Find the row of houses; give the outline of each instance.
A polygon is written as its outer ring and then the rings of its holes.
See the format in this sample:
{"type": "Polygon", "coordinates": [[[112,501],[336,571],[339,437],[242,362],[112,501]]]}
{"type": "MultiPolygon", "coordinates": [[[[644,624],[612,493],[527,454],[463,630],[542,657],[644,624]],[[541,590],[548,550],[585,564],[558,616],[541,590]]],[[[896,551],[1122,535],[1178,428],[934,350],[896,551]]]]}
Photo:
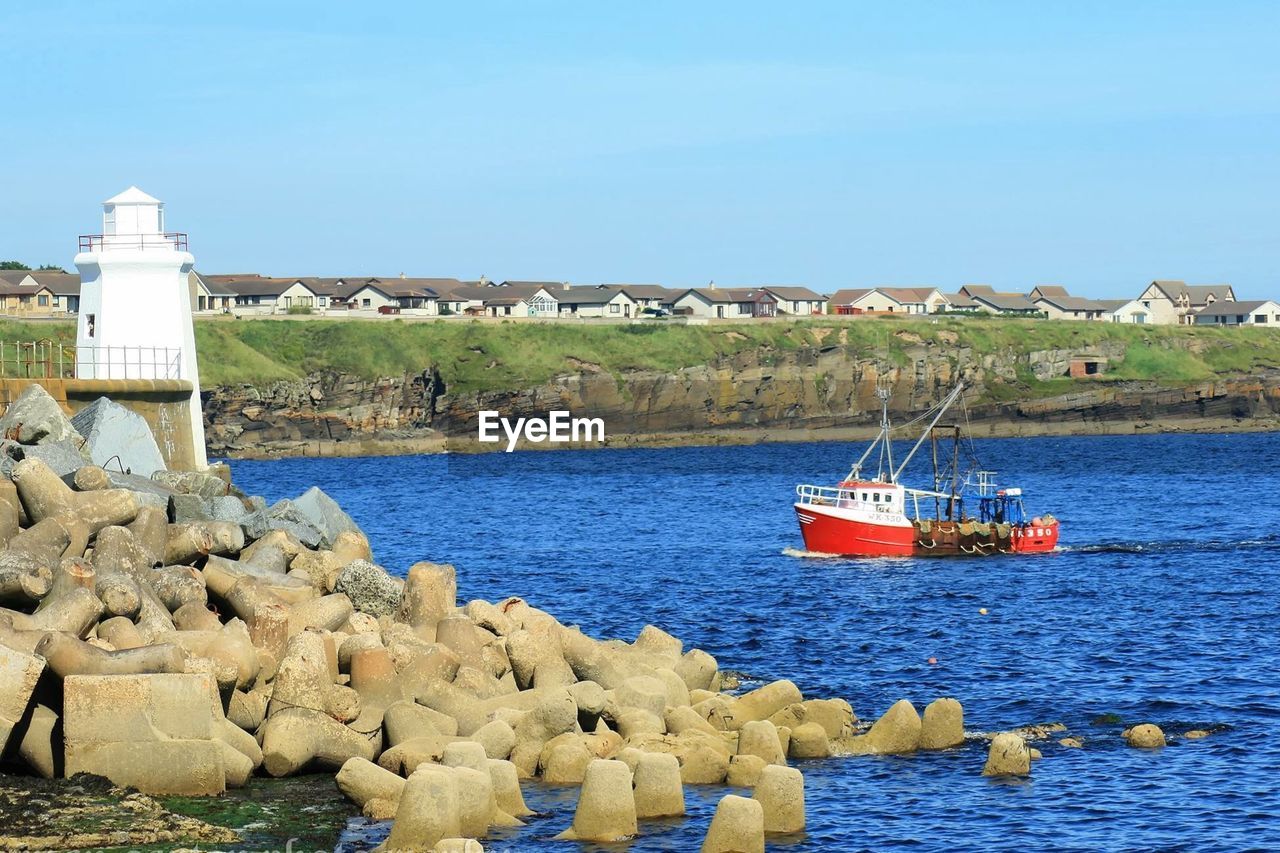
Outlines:
{"type": "Polygon", "coordinates": [[[270,278],[254,275],[196,275],[195,310],[235,310],[240,313],[294,313],[358,310],[431,316],[460,315],[502,317],[599,317],[623,319],[658,313],[725,319],[824,314],[829,298],[804,287],[719,288],[715,287],[676,289],[653,284],[607,284],[581,285],[544,281],[468,281],[438,278],[270,278]]]}
{"type": "Polygon", "coordinates": [[[830,314],[981,314],[1036,317],[1052,319],[1162,325],[1259,325],[1280,326],[1280,304],[1273,300],[1237,301],[1230,285],[1189,285],[1179,280],[1158,280],[1151,282],[1135,299],[1095,299],[1071,295],[1064,286],[1039,284],[1028,293],[998,292],[988,285],[966,285],[953,294],[929,287],[888,287],[839,290],[830,299],[830,314]]]}
{"type": "MultiPolygon", "coordinates": [[[[659,313],[710,319],[745,319],[828,314],[995,315],[1140,324],[1251,325],[1280,326],[1280,304],[1273,300],[1237,301],[1231,285],[1190,285],[1178,280],[1154,280],[1134,299],[1094,299],[1072,295],[1059,285],[1038,285],[1028,293],[1004,292],[972,283],[951,294],[932,287],[882,287],[839,290],[829,297],[799,286],[669,288],[654,284],[610,284],[582,285],[545,281],[466,281],[449,278],[371,277],[269,277],[256,274],[206,274],[190,273],[191,303],[195,313],[278,314],[301,313],[335,314],[353,312],[431,316],[452,315],[527,318],[633,318],[659,313]]],[[[79,309],[79,276],[59,271],[0,271],[0,314],[11,316],[73,314],[79,309]]]]}

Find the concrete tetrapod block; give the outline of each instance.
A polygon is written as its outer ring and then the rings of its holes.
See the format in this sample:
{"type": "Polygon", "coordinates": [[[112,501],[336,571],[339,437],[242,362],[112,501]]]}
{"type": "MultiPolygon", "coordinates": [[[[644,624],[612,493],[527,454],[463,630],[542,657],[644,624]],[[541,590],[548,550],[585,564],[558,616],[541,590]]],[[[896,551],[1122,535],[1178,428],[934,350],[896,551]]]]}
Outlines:
{"type": "Polygon", "coordinates": [[[140,506],[133,492],[123,489],[112,489],[88,492],[73,492],[46,463],[37,459],[25,459],[13,467],[12,476],[20,499],[29,516],[36,522],[49,518],[66,517],[77,519],[88,526],[91,535],[108,526],[129,524],[137,517],[140,506]]]}
{"type": "Polygon", "coordinates": [[[97,675],[104,676],[146,675],[163,673],[176,674],[185,672],[184,655],[179,647],[169,644],[153,645],[123,650],[107,651],[80,640],[69,633],[46,633],[36,646],[35,653],[45,658],[49,669],[60,677],[97,675]]]}
{"type": "Polygon", "coordinates": [[[13,729],[25,716],[37,683],[45,665],[44,659],[0,645],[0,752],[4,752],[13,729]]]}
{"type": "Polygon", "coordinates": [[[771,765],[763,769],[754,790],[753,798],[762,804],[764,815],[764,828],[767,833],[796,833],[805,830],[805,819],[804,777],[798,769],[771,765]]]}
{"type": "Polygon", "coordinates": [[[450,767],[468,767],[480,771],[487,771],[487,765],[488,757],[482,744],[471,741],[458,741],[446,745],[442,754],[442,765],[450,767]]]}
{"type": "Polygon", "coordinates": [[[999,733],[991,741],[988,757],[981,775],[999,777],[1023,777],[1031,775],[1031,753],[1025,741],[1020,735],[1012,733],[999,733]]]}
{"type": "Polygon", "coordinates": [[[733,703],[732,716],[728,721],[728,729],[733,730],[741,729],[747,722],[767,719],[775,713],[789,705],[803,701],[803,696],[794,683],[788,680],[779,680],[765,685],[741,696],[733,703]]]}
{"type": "Polygon", "coordinates": [[[390,851],[431,851],[443,838],[454,838],[460,835],[461,823],[457,780],[452,769],[424,763],[410,775],[403,790],[389,837],[382,849],[390,851]]]}
{"type": "Polygon", "coordinates": [[[1123,735],[1128,745],[1135,748],[1156,749],[1166,746],[1166,739],[1162,729],[1153,724],[1148,723],[1137,725],[1125,731],[1123,735]]]}
{"type": "Polygon", "coordinates": [[[533,810],[529,809],[524,800],[517,770],[510,761],[496,759],[488,759],[487,766],[493,785],[498,808],[507,814],[517,818],[536,814],[533,810]]]}
{"type": "Polygon", "coordinates": [[[506,637],[518,628],[516,624],[496,604],[480,599],[475,599],[467,603],[463,608],[464,613],[472,620],[475,625],[499,637],[506,637]]]}
{"type": "Polygon", "coordinates": [[[765,847],[764,814],[761,802],[735,795],[727,795],[720,800],[701,848],[701,853],[764,853],[765,847]]]}
{"type": "Polygon", "coordinates": [[[939,698],[930,703],[924,710],[920,740],[920,748],[928,750],[946,749],[963,744],[964,738],[963,709],[959,701],[953,698],[939,698]]]}
{"type": "Polygon", "coordinates": [[[730,760],[726,783],[731,787],[755,788],[765,767],[771,766],[757,755],[735,755],[730,760]]]}
{"type": "Polygon", "coordinates": [[[637,817],[641,819],[679,816],[685,814],[685,804],[679,763],[674,755],[662,753],[643,753],[638,758],[634,773],[634,797],[637,817]]]}
{"type": "Polygon", "coordinates": [[[456,778],[459,796],[460,836],[474,838],[484,837],[492,825],[507,826],[522,826],[523,822],[501,811],[497,804],[495,791],[490,773],[487,766],[482,770],[476,770],[470,767],[460,766],[452,768],[456,778]]]}
{"type": "Polygon", "coordinates": [[[865,735],[851,738],[849,742],[850,751],[854,753],[887,754],[903,754],[913,752],[919,747],[921,736],[922,722],[913,705],[907,699],[898,701],[879,718],[865,735]]]}
{"type": "Polygon", "coordinates": [[[380,799],[398,804],[407,781],[364,758],[354,757],[344,763],[335,778],[336,784],[345,796],[358,806],[363,807],[369,800],[380,799]]]}
{"type": "Polygon", "coordinates": [[[421,562],[409,567],[396,619],[411,626],[427,639],[434,640],[435,625],[456,608],[457,591],[456,572],[452,565],[421,562]]]}
{"type": "Polygon", "coordinates": [[[291,775],[311,765],[336,771],[351,757],[362,757],[371,761],[377,756],[380,739],[377,732],[363,733],[342,724],[324,712],[299,708],[289,708],[270,714],[262,730],[263,765],[269,774],[275,777],[291,775]]]}
{"type": "Polygon", "coordinates": [[[614,760],[596,759],[588,767],[571,827],[558,835],[557,839],[604,842],[617,842],[636,836],[638,829],[636,807],[632,786],[632,774],[625,763],[614,760]]]}
{"type": "Polygon", "coordinates": [[[792,730],[788,750],[789,756],[799,759],[817,759],[826,758],[831,755],[831,746],[825,730],[818,722],[805,722],[792,730]]]}
{"type": "Polygon", "coordinates": [[[786,765],[785,753],[777,726],[766,720],[748,721],[742,728],[739,735],[737,755],[757,755],[769,764],[786,765]]]}
{"type": "Polygon", "coordinates": [[[516,743],[516,736],[513,728],[506,722],[502,720],[493,720],[474,732],[470,737],[483,747],[488,759],[507,759],[516,743]]]}

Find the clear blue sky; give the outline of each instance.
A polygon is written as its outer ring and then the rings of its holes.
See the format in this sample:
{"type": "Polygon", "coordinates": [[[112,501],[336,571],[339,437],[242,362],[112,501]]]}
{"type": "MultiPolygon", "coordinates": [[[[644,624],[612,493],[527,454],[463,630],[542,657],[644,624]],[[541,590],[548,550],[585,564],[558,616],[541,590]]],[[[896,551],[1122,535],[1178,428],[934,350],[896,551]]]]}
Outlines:
{"type": "Polygon", "coordinates": [[[1280,4],[1270,2],[876,3],[280,3],[135,3],[4,3],[0,8],[0,97],[8,118],[0,147],[0,257],[70,265],[77,234],[100,231],[100,201],[133,183],[168,202],[168,226],[188,232],[199,270],[287,275],[409,275],[701,284],[803,283],[825,291],[851,286],[983,282],[1012,290],[1058,282],[1086,295],[1128,297],[1156,276],[1235,284],[1238,295],[1280,296],[1280,4]]]}

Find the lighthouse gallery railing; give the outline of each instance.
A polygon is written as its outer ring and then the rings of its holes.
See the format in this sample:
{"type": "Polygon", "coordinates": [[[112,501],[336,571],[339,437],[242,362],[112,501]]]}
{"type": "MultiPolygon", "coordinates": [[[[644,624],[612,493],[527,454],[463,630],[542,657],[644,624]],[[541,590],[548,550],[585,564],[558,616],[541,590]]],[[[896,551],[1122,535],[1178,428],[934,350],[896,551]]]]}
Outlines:
{"type": "Polygon", "coordinates": [[[181,379],[181,348],[134,346],[78,346],[45,339],[36,341],[0,341],[0,379],[181,379]]]}

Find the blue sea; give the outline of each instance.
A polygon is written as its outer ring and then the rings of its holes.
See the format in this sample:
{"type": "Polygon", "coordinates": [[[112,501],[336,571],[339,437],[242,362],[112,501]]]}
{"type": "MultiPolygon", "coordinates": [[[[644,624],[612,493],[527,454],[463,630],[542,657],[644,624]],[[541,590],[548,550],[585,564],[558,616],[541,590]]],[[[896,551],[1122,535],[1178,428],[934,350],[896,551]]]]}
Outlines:
{"type": "MultiPolygon", "coordinates": [[[[274,500],[318,485],[340,502],[368,533],[378,562],[397,574],[421,558],[456,565],[461,599],[519,596],[596,636],[632,639],[649,622],[715,655],[722,668],[744,673],[744,685],[790,677],[807,696],[847,698],[862,719],[873,719],[901,697],[922,707],[942,695],[961,700],[971,733],[1060,721],[1069,730],[1036,744],[1044,752],[1028,781],[1008,783],[982,778],[985,744],[907,757],[854,757],[804,763],[809,831],[802,837],[771,841],[770,850],[1280,850],[1280,587],[1280,434],[1038,438],[976,441],[972,450],[1009,485],[1022,486],[1033,513],[1052,512],[1064,525],[1058,553],[982,559],[845,560],[805,557],[791,504],[795,483],[839,480],[860,448],[830,443],[704,448],[536,452],[482,455],[232,462],[238,485],[274,500]],[[1155,722],[1172,738],[1168,748],[1149,752],[1127,748],[1120,730],[1138,722],[1155,722]],[[1060,747],[1054,739],[1069,733],[1084,740],[1084,749],[1060,747]],[[1181,738],[1191,728],[1213,732],[1202,741],[1181,738]]],[[[696,851],[722,789],[687,788],[688,818],[643,824],[636,842],[605,850],[696,851]]],[[[526,799],[543,814],[524,830],[486,840],[486,851],[543,851],[570,821],[577,791],[527,785],[526,799]]],[[[339,847],[358,851],[382,839],[388,828],[355,818],[339,847]]]]}

